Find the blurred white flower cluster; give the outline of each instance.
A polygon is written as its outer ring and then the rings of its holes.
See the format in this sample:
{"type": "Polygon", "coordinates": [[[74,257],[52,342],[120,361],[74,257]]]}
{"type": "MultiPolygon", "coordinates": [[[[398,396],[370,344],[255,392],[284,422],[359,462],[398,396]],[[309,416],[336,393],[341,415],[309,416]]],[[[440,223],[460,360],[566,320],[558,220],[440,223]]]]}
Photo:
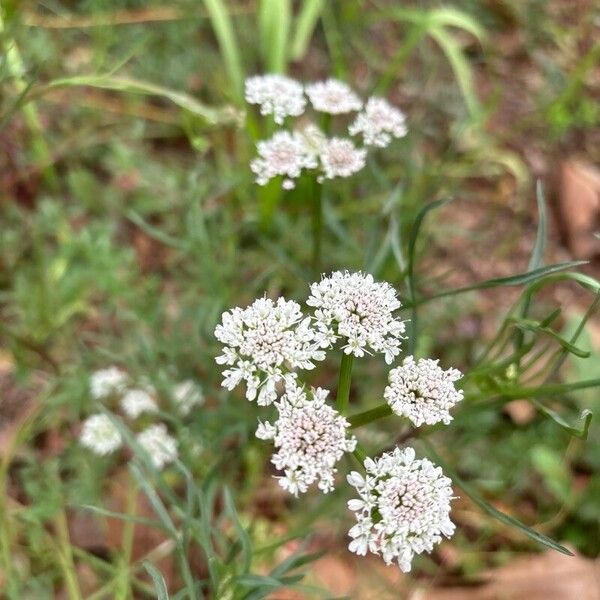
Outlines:
{"type": "MultiPolygon", "coordinates": [[[[157,390],[147,381],[134,385],[127,373],[114,366],[106,369],[98,370],[91,374],[89,382],[90,394],[95,401],[118,401],[118,406],[123,415],[132,422],[141,419],[144,414],[151,415],[151,421],[156,420],[159,409],[157,390]]],[[[123,446],[123,439],[120,431],[115,422],[118,417],[102,413],[97,413],[90,416],[83,422],[79,439],[81,444],[97,455],[104,456],[113,453],[123,446]]],[[[155,468],[162,469],[177,458],[177,441],[169,435],[166,425],[162,423],[152,423],[136,435],[137,443],[147,454],[155,468]]],[[[172,404],[179,416],[186,417],[194,408],[204,405],[203,389],[192,380],[186,380],[174,385],[170,395],[172,404]]]]}
{"type": "MultiPolygon", "coordinates": [[[[346,453],[356,452],[357,439],[349,433],[350,421],[327,402],[328,390],[306,387],[298,371],[314,369],[316,362],[324,360],[328,351],[337,347],[347,356],[362,357],[368,354],[381,354],[387,364],[392,364],[400,353],[406,330],[405,323],[397,314],[401,303],[394,288],[388,282],[377,282],[370,274],[337,271],[311,285],[304,313],[300,304],[281,298],[275,301],[263,297],[246,308],[235,308],[224,313],[214,335],[224,344],[223,354],[215,360],[226,367],[222,385],[230,391],[245,381],[247,400],[257,399],[259,405],[273,405],[277,416],[258,425],[256,437],[274,442],[272,464],[283,474],[277,477],[280,485],[296,497],[314,484],[325,494],[334,489],[338,463],[346,453]]],[[[453,534],[454,526],[449,518],[452,491],[450,480],[427,459],[416,460],[414,450],[397,448],[374,459],[364,459],[365,476],[353,471],[347,481],[357,490],[359,497],[348,504],[357,521],[350,531],[350,550],[359,554],[370,552],[381,555],[388,565],[395,561],[404,572],[410,570],[413,555],[432,550],[433,546],[453,534]]],[[[443,370],[436,360],[408,357],[389,372],[389,383],[382,395],[394,413],[406,418],[415,426],[451,421],[450,409],[464,397],[454,385],[463,375],[456,369],[443,370]]]]}
{"type": "Polygon", "coordinates": [[[247,78],[245,86],[245,98],[250,105],[258,105],[261,115],[272,115],[276,124],[283,125],[287,117],[297,118],[304,114],[307,105],[306,96],[315,112],[338,116],[357,112],[355,119],[343,126],[344,137],[337,136],[329,137],[330,131],[321,131],[314,122],[303,120],[294,131],[279,130],[269,139],[257,142],[258,157],[252,161],[250,166],[259,185],[265,185],[275,177],[281,176],[283,189],[295,188],[295,181],[303,171],[313,171],[318,180],[350,177],[366,166],[367,147],[387,147],[393,139],[405,136],[407,132],[404,114],[381,97],[370,97],[363,109],[363,101],[350,86],[343,82],[333,79],[303,85],[296,80],[280,75],[267,74],[247,78]],[[357,147],[350,136],[362,136],[363,147],[357,147]]]}

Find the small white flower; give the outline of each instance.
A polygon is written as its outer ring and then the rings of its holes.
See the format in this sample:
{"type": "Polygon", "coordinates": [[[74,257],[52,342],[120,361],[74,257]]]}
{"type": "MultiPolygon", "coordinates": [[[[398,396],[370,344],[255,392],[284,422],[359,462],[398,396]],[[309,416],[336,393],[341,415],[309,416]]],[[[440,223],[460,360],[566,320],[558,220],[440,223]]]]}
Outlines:
{"type": "Polygon", "coordinates": [[[158,411],[158,406],[153,398],[150,390],[145,388],[135,388],[127,391],[122,398],[120,402],[120,406],[124,413],[131,419],[135,419],[145,412],[151,413],[158,411]]]}
{"type": "Polygon", "coordinates": [[[271,74],[249,77],[245,83],[245,98],[248,103],[260,106],[261,115],[273,115],[275,123],[282,124],[286,116],[300,116],[304,111],[306,104],[302,84],[292,79],[281,75],[271,74]]]}
{"type": "Polygon", "coordinates": [[[414,451],[411,447],[403,450],[396,448],[393,452],[385,453],[370,463],[367,469],[369,475],[366,480],[353,473],[348,476],[348,483],[356,489],[360,498],[348,501],[349,508],[355,513],[356,523],[348,532],[352,540],[349,544],[349,551],[363,556],[368,551],[381,555],[386,564],[396,563],[403,572],[409,572],[414,555],[432,551],[435,544],[440,543],[444,536],[449,538],[454,534],[455,526],[450,519],[450,505],[453,495],[450,479],[444,476],[441,468],[436,466],[427,459],[416,460],[414,451]]]}
{"type": "Polygon", "coordinates": [[[318,166],[317,159],[300,134],[280,131],[274,134],[272,138],[257,142],[257,148],[259,157],[253,160],[249,166],[256,176],[256,182],[260,185],[265,185],[273,178],[281,175],[284,179],[283,184],[284,189],[292,189],[295,185],[293,180],[299,177],[303,169],[313,169],[318,166]]]}
{"type": "Polygon", "coordinates": [[[154,467],[160,470],[166,465],[173,462],[177,457],[177,441],[167,433],[167,427],[163,424],[157,424],[150,427],[137,435],[137,440],[139,444],[148,454],[154,467]]]}
{"type": "Polygon", "coordinates": [[[332,179],[336,177],[349,177],[365,167],[367,151],[356,147],[349,139],[334,137],[326,141],[323,145],[319,154],[323,171],[324,177],[328,179],[332,179]]]}
{"type": "Polygon", "coordinates": [[[99,400],[116,393],[122,392],[125,388],[127,381],[127,376],[123,371],[113,366],[105,369],[98,370],[91,374],[90,379],[90,393],[94,399],[99,400]]]}
{"type": "Polygon", "coordinates": [[[186,416],[190,413],[193,408],[204,404],[204,395],[201,387],[192,380],[185,380],[176,385],[173,391],[173,397],[181,415],[186,416]]]}
{"type": "Polygon", "coordinates": [[[284,472],[284,476],[278,478],[280,486],[294,495],[305,492],[312,483],[317,482],[320,490],[327,493],[334,488],[335,465],[346,452],[351,452],[355,449],[357,441],[353,436],[347,438],[348,421],[334,409],[325,403],[328,391],[318,388],[312,391],[312,399],[308,398],[306,391],[294,384],[289,384],[286,393],[276,405],[278,412],[278,419],[273,423],[261,423],[258,428],[256,434],[260,439],[272,439],[277,451],[271,459],[277,469],[284,472]]]}
{"type": "Polygon", "coordinates": [[[384,392],[384,397],[395,414],[406,417],[417,427],[423,424],[431,425],[441,422],[448,425],[452,419],[449,410],[457,403],[463,399],[463,392],[455,388],[455,382],[462,378],[462,374],[459,370],[452,368],[445,371],[439,366],[437,360],[425,359],[419,359],[416,363],[412,356],[407,356],[401,366],[391,370],[389,374],[389,383],[384,392]]]}
{"type": "Polygon", "coordinates": [[[332,114],[341,114],[360,110],[362,107],[362,101],[346,83],[333,79],[314,83],[306,86],[306,92],[314,109],[321,112],[332,114]]]}
{"type": "Polygon", "coordinates": [[[117,450],[122,444],[122,438],[119,431],[108,416],[103,414],[96,414],[87,418],[83,423],[82,429],[79,438],[80,443],[96,454],[101,455],[107,455],[117,450]]]}
{"type": "Polygon", "coordinates": [[[297,303],[280,298],[275,303],[271,299],[261,298],[245,309],[235,308],[222,314],[222,322],[215,329],[215,337],[226,346],[222,355],[216,358],[217,363],[230,367],[223,372],[223,387],[232,390],[243,381],[247,382],[246,397],[250,401],[256,399],[259,405],[269,405],[278,397],[277,388],[278,383],[293,383],[295,369],[314,369],[314,361],[324,360],[325,356],[321,348],[323,344],[320,334],[312,328],[308,317],[304,317],[297,303]]]}
{"type": "Polygon", "coordinates": [[[405,323],[393,314],[401,305],[392,286],[384,282],[375,282],[371,274],[340,272],[338,271],[311,285],[311,294],[307,301],[308,305],[315,308],[314,315],[315,326],[321,333],[322,339],[331,344],[339,337],[345,338],[344,352],[359,357],[370,351],[384,354],[386,362],[390,364],[399,352],[405,329],[405,323]]]}
{"type": "Polygon", "coordinates": [[[372,146],[385,147],[389,145],[393,137],[400,138],[406,135],[407,131],[404,114],[398,109],[389,104],[386,100],[376,97],[371,97],[368,101],[364,111],[358,115],[354,122],[350,125],[349,130],[350,135],[356,135],[362,133],[365,145],[372,146]]]}

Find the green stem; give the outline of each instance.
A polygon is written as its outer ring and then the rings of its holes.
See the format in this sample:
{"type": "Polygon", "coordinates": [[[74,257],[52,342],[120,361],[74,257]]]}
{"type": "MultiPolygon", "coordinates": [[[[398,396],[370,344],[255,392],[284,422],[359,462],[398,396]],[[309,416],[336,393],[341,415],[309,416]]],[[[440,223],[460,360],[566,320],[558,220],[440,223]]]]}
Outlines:
{"type": "Polygon", "coordinates": [[[353,455],[360,465],[362,467],[364,463],[364,461],[367,457],[368,456],[366,450],[359,444],[357,444],[357,445],[354,451],[353,450],[353,455]]]}
{"type": "Polygon", "coordinates": [[[347,354],[343,353],[341,361],[339,379],[336,401],[336,407],[340,414],[346,415],[348,407],[351,383],[352,369],[354,356],[351,354],[347,354]]]}
{"type": "MultiPolygon", "coordinates": [[[[41,169],[46,182],[52,190],[56,190],[58,186],[56,174],[53,168],[53,160],[48,146],[43,136],[43,128],[36,108],[33,102],[23,103],[22,110],[24,120],[31,133],[31,146],[34,157],[41,169]]],[[[15,90],[19,96],[26,94],[28,85],[23,78],[25,70],[21,55],[14,39],[9,37],[5,38],[4,51],[7,70],[14,81],[15,90]]],[[[0,5],[0,36],[6,35],[5,23],[0,5]]]]}
{"type": "Polygon", "coordinates": [[[67,595],[70,600],[82,600],[83,596],[80,590],[72,552],[72,545],[70,540],[66,516],[64,510],[60,510],[54,521],[56,532],[57,558],[63,574],[67,595]]]}
{"type": "Polygon", "coordinates": [[[392,413],[390,406],[386,403],[369,410],[359,413],[348,418],[351,428],[357,428],[372,422],[373,421],[390,416],[392,413]]]}
{"type": "Polygon", "coordinates": [[[323,221],[322,192],[322,186],[314,179],[312,194],[313,198],[312,213],[312,232],[313,242],[312,265],[315,276],[320,275],[321,265],[321,253],[322,243],[323,221]]]}

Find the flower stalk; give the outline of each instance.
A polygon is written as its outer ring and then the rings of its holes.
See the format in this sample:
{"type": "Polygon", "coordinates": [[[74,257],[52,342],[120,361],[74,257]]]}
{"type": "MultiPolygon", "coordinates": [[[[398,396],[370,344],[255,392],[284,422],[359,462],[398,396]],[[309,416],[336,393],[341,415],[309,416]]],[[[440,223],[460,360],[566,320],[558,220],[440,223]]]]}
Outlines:
{"type": "Polygon", "coordinates": [[[339,379],[336,401],[336,406],[339,413],[345,416],[348,408],[350,391],[353,362],[354,356],[351,354],[347,354],[343,353],[341,361],[339,379]]]}
{"type": "Polygon", "coordinates": [[[323,224],[322,188],[322,184],[318,183],[314,178],[312,186],[312,194],[313,198],[312,209],[312,235],[313,239],[312,258],[312,265],[315,276],[319,276],[321,269],[321,252],[322,246],[323,224]]]}

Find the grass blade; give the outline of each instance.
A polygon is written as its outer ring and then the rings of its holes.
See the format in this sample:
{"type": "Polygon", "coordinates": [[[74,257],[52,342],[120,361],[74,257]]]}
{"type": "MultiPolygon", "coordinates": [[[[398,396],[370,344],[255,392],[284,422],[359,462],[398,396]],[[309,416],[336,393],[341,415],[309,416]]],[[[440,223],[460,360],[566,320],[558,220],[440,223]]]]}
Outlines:
{"type": "Polygon", "coordinates": [[[238,513],[236,509],[229,488],[224,488],[224,501],[225,507],[231,518],[239,538],[242,550],[243,566],[242,570],[243,574],[249,573],[251,564],[252,552],[252,544],[249,535],[241,523],[238,513]]]}
{"type": "Polygon", "coordinates": [[[531,399],[532,404],[542,413],[554,421],[558,425],[568,433],[573,436],[584,440],[588,438],[588,433],[593,414],[590,410],[586,409],[582,411],[578,419],[583,422],[581,427],[576,427],[570,424],[557,412],[545,406],[536,399],[531,399]]]}
{"type": "Polygon", "coordinates": [[[265,64],[270,72],[281,73],[285,72],[289,55],[288,48],[288,42],[290,35],[292,12],[290,0],[261,0],[259,7],[259,24],[261,48],[265,64]]]}
{"type": "MultiPolygon", "coordinates": [[[[428,302],[432,300],[464,293],[481,289],[488,289],[496,287],[510,286],[517,286],[535,282],[546,276],[574,267],[580,266],[587,263],[587,261],[567,261],[569,262],[558,263],[523,273],[512,276],[500,278],[496,278],[468,286],[443,291],[425,298],[418,299],[415,303],[420,304],[428,302]]],[[[592,282],[597,286],[600,285],[594,280],[586,276],[581,276],[592,282]]],[[[409,302],[406,307],[412,306],[409,302]]],[[[575,276],[580,274],[573,273],[575,276]]],[[[572,277],[574,280],[578,277],[572,277]]]]}
{"type": "Polygon", "coordinates": [[[169,596],[164,578],[162,574],[153,564],[148,561],[144,561],[143,566],[152,579],[155,589],[157,596],[157,600],[169,600],[169,596]]]}
{"type": "Polygon", "coordinates": [[[408,285],[412,310],[411,323],[411,329],[412,333],[409,340],[410,348],[410,353],[414,354],[416,348],[418,331],[416,291],[414,272],[414,258],[417,241],[421,226],[425,218],[429,212],[444,205],[449,202],[452,198],[447,198],[432,202],[423,207],[418,213],[411,231],[408,244],[407,271],[408,285]]]}
{"type": "Polygon", "coordinates": [[[296,61],[301,59],[305,54],[319,19],[324,6],[324,0],[305,0],[296,19],[295,30],[291,46],[291,58],[296,61]]]}
{"type": "Polygon", "coordinates": [[[206,8],[225,63],[225,67],[231,84],[234,91],[234,98],[240,105],[243,101],[243,86],[244,78],[241,58],[234,31],[233,24],[227,9],[226,3],[219,0],[203,0],[206,8]]]}
{"type": "Polygon", "coordinates": [[[541,182],[538,179],[536,186],[536,193],[538,212],[538,227],[534,246],[528,267],[529,271],[539,268],[543,265],[543,259],[547,238],[547,217],[545,197],[541,182]]]}
{"type": "Polygon", "coordinates": [[[35,89],[35,93],[29,94],[29,99],[43,94],[50,90],[63,87],[77,87],[81,86],[142,95],[158,96],[167,99],[177,106],[204,120],[210,125],[216,125],[237,124],[241,122],[241,114],[231,107],[215,108],[207,106],[188,94],[134,78],[106,75],[85,75],[72,77],[55,79],[45,86],[35,89]]]}

